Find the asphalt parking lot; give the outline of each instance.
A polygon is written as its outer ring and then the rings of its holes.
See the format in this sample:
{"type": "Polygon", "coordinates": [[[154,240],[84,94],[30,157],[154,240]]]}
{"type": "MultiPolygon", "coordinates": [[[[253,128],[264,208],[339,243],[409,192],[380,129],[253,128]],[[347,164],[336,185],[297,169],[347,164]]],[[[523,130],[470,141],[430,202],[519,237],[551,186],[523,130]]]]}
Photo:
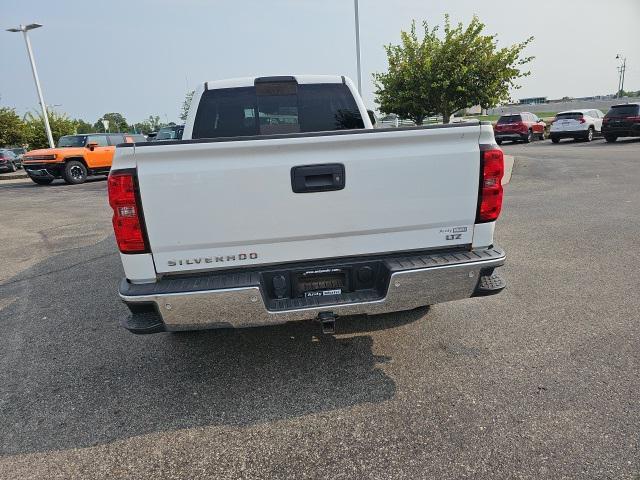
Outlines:
{"type": "Polygon", "coordinates": [[[118,319],[127,311],[117,298],[116,285],[123,274],[112,235],[104,179],[73,187],[62,184],[43,188],[24,181],[0,183],[2,257],[0,261],[0,478],[350,478],[597,478],[640,479],[640,140],[629,140],[610,145],[599,139],[591,144],[574,142],[502,145],[516,160],[496,238],[509,257],[502,271],[510,286],[500,295],[379,317],[340,319],[336,336],[322,336],[314,323],[304,323],[247,330],[135,336],[118,327],[118,319]]]}

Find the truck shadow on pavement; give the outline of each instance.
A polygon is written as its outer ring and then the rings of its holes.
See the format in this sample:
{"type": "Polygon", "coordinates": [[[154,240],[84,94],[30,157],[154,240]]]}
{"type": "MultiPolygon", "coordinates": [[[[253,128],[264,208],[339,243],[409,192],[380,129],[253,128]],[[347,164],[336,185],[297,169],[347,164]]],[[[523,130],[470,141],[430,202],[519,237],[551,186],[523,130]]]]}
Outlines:
{"type": "MultiPolygon", "coordinates": [[[[117,322],[126,312],[115,291],[122,271],[112,238],[89,247],[76,249],[73,256],[52,257],[0,285],[0,297],[16,299],[0,311],[3,345],[0,351],[0,455],[85,447],[148,433],[212,425],[247,425],[291,418],[349,407],[358,404],[383,402],[395,397],[396,385],[379,366],[390,359],[372,353],[373,338],[366,334],[338,337],[321,335],[317,324],[306,322],[263,328],[135,336],[122,329],[117,322]]],[[[402,314],[345,319],[338,333],[388,328],[420,319],[425,313],[424,308],[402,314]]]]}

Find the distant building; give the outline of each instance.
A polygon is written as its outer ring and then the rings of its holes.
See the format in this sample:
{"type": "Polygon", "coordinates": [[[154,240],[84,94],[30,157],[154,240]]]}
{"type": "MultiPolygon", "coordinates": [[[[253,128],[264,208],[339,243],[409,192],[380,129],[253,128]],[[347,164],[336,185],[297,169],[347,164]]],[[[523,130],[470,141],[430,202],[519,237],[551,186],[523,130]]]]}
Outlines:
{"type": "Polygon", "coordinates": [[[548,99],[547,97],[531,97],[529,98],[525,98],[519,99],[519,104],[534,105],[540,104],[547,103],[548,99]]]}
{"type": "Polygon", "coordinates": [[[610,99],[615,98],[615,95],[611,94],[609,95],[599,95],[587,97],[579,97],[574,100],[581,101],[602,100],[606,100],[610,99]]]}
{"type": "Polygon", "coordinates": [[[476,105],[466,109],[465,112],[466,115],[478,115],[482,114],[483,110],[480,105],[476,105]]]}

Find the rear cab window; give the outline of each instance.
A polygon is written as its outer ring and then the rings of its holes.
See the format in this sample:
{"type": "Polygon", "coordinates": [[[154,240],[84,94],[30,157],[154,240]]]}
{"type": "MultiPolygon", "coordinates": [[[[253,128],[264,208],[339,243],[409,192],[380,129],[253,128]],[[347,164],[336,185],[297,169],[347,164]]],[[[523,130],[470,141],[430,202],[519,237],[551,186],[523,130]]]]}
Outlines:
{"type": "Polygon", "coordinates": [[[509,115],[501,116],[499,119],[497,123],[500,124],[506,124],[517,123],[522,122],[522,116],[518,114],[519,115],[509,115]]]}
{"type": "Polygon", "coordinates": [[[192,138],[209,138],[232,137],[324,131],[364,128],[364,123],[354,98],[347,85],[330,83],[322,84],[298,84],[294,81],[262,82],[252,87],[246,87],[208,90],[203,93],[194,122],[192,138]]]}

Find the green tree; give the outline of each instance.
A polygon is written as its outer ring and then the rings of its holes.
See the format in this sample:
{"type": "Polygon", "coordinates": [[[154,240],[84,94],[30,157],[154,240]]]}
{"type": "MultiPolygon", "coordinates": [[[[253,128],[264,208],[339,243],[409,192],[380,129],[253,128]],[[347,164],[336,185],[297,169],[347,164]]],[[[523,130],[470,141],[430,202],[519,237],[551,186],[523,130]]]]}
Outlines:
{"type": "MultiPolygon", "coordinates": [[[[44,122],[42,115],[29,112],[24,116],[25,139],[28,144],[30,149],[43,148],[48,148],[49,146],[45,129],[44,122]]],[[[53,111],[49,111],[48,116],[53,138],[57,142],[60,137],[66,135],[71,135],[76,133],[76,121],[69,118],[66,114],[53,111]]]]}
{"type": "Polygon", "coordinates": [[[635,97],[640,96],[640,90],[638,91],[629,91],[621,90],[614,96],[621,97],[635,97]]]}
{"type": "Polygon", "coordinates": [[[100,118],[96,122],[93,127],[95,132],[105,133],[106,131],[102,122],[104,120],[108,121],[109,125],[108,129],[110,133],[121,132],[128,132],[129,127],[125,118],[122,114],[114,112],[110,113],[106,113],[100,118]]]}
{"type": "Polygon", "coordinates": [[[154,131],[156,131],[160,128],[165,125],[165,124],[160,121],[160,117],[156,115],[157,116],[150,116],[145,120],[141,122],[135,123],[133,126],[137,133],[149,134],[154,131]]]}
{"type": "Polygon", "coordinates": [[[147,134],[153,131],[151,127],[148,122],[144,121],[143,122],[139,122],[132,124],[132,130],[134,130],[136,134],[137,133],[147,134]]]}
{"type": "Polygon", "coordinates": [[[25,132],[24,123],[13,108],[4,107],[0,107],[0,146],[10,146],[21,145],[25,143],[25,132]]]}
{"type": "Polygon", "coordinates": [[[157,115],[155,116],[150,115],[147,120],[148,121],[151,128],[155,131],[156,131],[164,126],[164,123],[160,121],[160,116],[157,115]]]}
{"type": "Polygon", "coordinates": [[[191,104],[195,91],[193,90],[192,90],[188,92],[187,93],[183,102],[180,117],[180,119],[184,122],[186,121],[191,104]]]}
{"type": "Polygon", "coordinates": [[[82,134],[93,133],[94,131],[94,126],[89,123],[81,119],[77,119],[75,120],[76,128],[76,133],[78,134],[82,134]]]}
{"type": "Polygon", "coordinates": [[[401,31],[401,44],[385,46],[389,67],[387,73],[377,73],[373,75],[376,88],[376,101],[384,113],[395,113],[404,118],[408,118],[421,125],[425,117],[436,114],[442,115],[445,124],[454,112],[476,105],[489,108],[508,100],[510,90],[519,88],[515,81],[531,73],[521,69],[533,59],[521,54],[534,37],[508,47],[498,48],[496,35],[483,35],[485,26],[476,16],[466,28],[462,23],[452,26],[446,14],[443,35],[439,35],[439,27],[430,28],[427,22],[423,22],[424,35],[420,39],[416,31],[416,24],[413,20],[410,32],[401,31]]]}

